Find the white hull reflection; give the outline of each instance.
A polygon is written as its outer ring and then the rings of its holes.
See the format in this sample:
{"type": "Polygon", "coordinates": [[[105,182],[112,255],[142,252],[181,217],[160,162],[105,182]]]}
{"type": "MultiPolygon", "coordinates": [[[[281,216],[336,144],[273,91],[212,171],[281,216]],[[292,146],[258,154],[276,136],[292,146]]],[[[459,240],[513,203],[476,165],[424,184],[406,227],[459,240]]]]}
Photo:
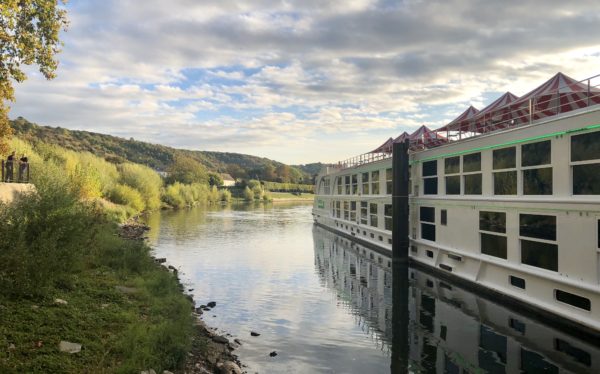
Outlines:
{"type": "Polygon", "coordinates": [[[600,348],[577,337],[577,331],[568,334],[543,323],[526,313],[496,303],[418,269],[410,268],[408,272],[410,280],[408,294],[408,321],[393,321],[392,306],[392,262],[389,257],[320,227],[314,227],[315,265],[323,284],[337,294],[338,300],[357,316],[357,322],[381,350],[391,356],[399,350],[392,349],[393,326],[408,323],[408,354],[409,364],[412,372],[451,373],[596,373],[600,372],[600,348]]]}

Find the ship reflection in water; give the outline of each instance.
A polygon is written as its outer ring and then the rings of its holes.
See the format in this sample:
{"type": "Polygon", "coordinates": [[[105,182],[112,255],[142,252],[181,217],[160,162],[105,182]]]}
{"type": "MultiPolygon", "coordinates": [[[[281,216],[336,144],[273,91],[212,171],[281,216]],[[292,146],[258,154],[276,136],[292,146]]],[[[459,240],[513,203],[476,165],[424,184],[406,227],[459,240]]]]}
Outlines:
{"type": "Polygon", "coordinates": [[[495,303],[421,270],[393,264],[391,258],[316,226],[313,232],[315,252],[315,265],[322,283],[336,293],[338,298],[356,317],[357,323],[381,350],[390,357],[392,372],[409,372],[424,373],[600,373],[600,347],[594,343],[578,339],[576,330],[567,334],[537,320],[531,316],[495,303]],[[400,274],[394,286],[398,289],[392,289],[392,274],[400,274]]]}

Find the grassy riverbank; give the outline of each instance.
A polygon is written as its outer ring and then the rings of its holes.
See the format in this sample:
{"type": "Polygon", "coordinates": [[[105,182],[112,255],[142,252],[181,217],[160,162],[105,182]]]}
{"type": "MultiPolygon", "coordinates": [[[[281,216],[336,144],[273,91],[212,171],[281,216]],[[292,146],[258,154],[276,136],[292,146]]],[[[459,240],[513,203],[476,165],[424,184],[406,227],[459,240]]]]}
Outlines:
{"type": "Polygon", "coordinates": [[[270,194],[272,198],[273,202],[291,201],[295,201],[312,202],[315,195],[311,193],[304,193],[297,195],[292,193],[282,192],[271,192],[270,194]]]}
{"type": "Polygon", "coordinates": [[[176,370],[183,367],[191,346],[194,324],[190,303],[180,289],[176,277],[154,261],[149,254],[149,248],[140,241],[124,240],[117,235],[118,225],[106,217],[104,211],[93,204],[82,202],[63,179],[48,177],[37,185],[37,193],[23,196],[10,205],[0,205],[0,298],[0,373],[61,372],[136,373],[151,368],[160,373],[163,369],[176,370]],[[61,340],[81,344],[81,351],[77,353],[60,352],[59,345],[61,340]]]}

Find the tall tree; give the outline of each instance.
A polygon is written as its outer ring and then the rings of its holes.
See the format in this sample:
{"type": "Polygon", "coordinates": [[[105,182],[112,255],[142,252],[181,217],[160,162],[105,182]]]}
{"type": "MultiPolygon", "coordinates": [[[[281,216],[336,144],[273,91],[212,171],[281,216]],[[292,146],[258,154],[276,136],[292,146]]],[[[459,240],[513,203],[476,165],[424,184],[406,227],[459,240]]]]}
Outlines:
{"type": "Polygon", "coordinates": [[[66,0],[1,0],[0,5],[0,153],[7,153],[7,142],[12,133],[8,120],[8,114],[9,108],[6,101],[14,101],[14,93],[13,82],[22,82],[27,78],[21,66],[35,64],[39,66],[39,70],[45,78],[50,79],[54,78],[58,62],[55,57],[62,45],[59,39],[59,31],[67,27],[66,11],[59,6],[59,2],[64,4],[66,0]]]}

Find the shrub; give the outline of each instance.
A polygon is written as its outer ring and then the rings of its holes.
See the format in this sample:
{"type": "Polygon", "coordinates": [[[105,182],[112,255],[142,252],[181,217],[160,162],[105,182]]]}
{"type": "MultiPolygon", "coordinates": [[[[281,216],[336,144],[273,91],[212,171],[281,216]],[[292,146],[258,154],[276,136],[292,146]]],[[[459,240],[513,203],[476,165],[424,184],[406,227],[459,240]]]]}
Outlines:
{"type": "Polygon", "coordinates": [[[225,202],[230,202],[232,197],[232,195],[230,191],[228,190],[221,190],[220,195],[220,201],[225,202]]]}
{"type": "Polygon", "coordinates": [[[245,201],[254,201],[254,196],[255,196],[252,190],[247,186],[246,186],[243,192],[243,197],[245,201]]]}
{"type": "Polygon", "coordinates": [[[142,165],[130,163],[119,165],[120,177],[120,182],[134,188],[140,192],[144,200],[146,209],[150,210],[154,210],[160,207],[160,193],[162,186],[162,178],[152,169],[142,165]]]}
{"type": "Polygon", "coordinates": [[[145,202],[143,197],[140,192],[133,188],[129,186],[121,184],[117,184],[111,191],[109,197],[112,202],[119,204],[128,206],[138,212],[144,211],[145,206],[145,202]]]}

